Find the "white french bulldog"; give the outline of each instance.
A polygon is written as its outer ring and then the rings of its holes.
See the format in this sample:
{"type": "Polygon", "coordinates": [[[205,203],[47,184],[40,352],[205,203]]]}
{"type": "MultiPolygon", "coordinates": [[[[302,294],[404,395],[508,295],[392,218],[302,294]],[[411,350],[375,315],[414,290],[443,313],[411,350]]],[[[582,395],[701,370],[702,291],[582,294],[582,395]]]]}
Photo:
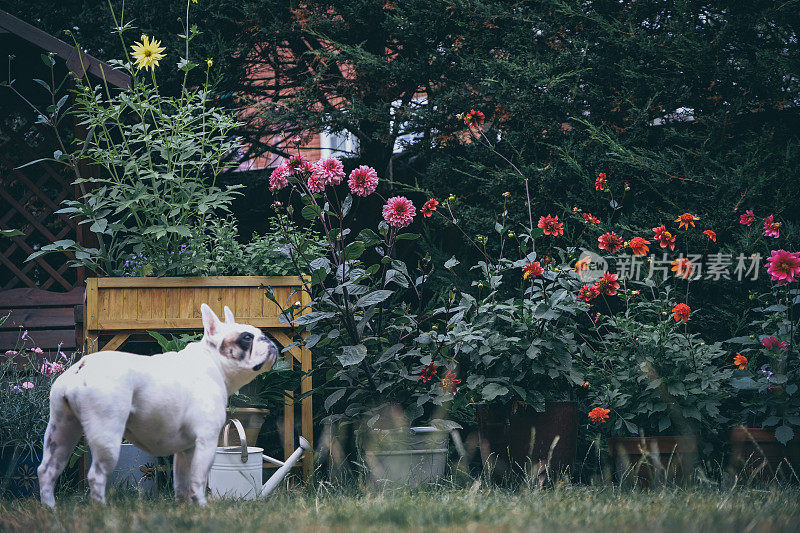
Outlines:
{"type": "Polygon", "coordinates": [[[256,327],[237,323],[228,306],[224,308],[226,322],[222,322],[205,302],[201,307],[204,337],[180,351],[148,356],[112,351],[98,352],[85,356],[60,375],[53,384],[50,394],[50,416],[44,439],[43,460],[38,469],[41,503],[55,507],[54,487],[81,435],[85,434],[92,456],[92,463],[87,476],[93,500],[104,503],[107,476],[115,468],[123,437],[154,457],[174,454],[174,487],[177,500],[190,500],[205,506],[208,476],[214,457],[219,435],[225,421],[228,396],[273,366],[278,356],[278,347],[256,327]]]}

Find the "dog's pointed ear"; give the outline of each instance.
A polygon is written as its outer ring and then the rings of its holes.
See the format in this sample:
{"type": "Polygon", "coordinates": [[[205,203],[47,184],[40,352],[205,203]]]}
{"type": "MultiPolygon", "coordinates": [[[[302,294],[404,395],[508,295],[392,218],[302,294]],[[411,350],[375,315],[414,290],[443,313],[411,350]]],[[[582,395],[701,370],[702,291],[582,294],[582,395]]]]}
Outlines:
{"type": "Polygon", "coordinates": [[[208,337],[214,335],[220,331],[221,323],[218,317],[210,307],[206,304],[202,302],[201,307],[202,320],[204,331],[204,336],[208,337]]]}
{"type": "Polygon", "coordinates": [[[229,307],[228,306],[224,306],[224,310],[225,322],[229,324],[231,324],[235,323],[235,319],[233,313],[229,307]]]}

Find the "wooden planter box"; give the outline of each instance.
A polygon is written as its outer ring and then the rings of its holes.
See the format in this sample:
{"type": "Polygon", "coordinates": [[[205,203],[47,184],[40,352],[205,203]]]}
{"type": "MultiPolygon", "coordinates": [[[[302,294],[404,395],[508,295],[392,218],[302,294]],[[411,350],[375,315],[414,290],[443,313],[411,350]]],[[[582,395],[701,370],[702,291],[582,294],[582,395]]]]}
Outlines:
{"type": "MultiPolygon", "coordinates": [[[[206,303],[222,318],[225,304],[231,308],[238,322],[256,326],[272,337],[282,347],[293,342],[291,328],[279,321],[279,307],[264,295],[267,288],[271,288],[276,299],[285,309],[293,303],[307,305],[311,298],[303,291],[301,278],[294,276],[260,277],[252,276],[224,276],[219,277],[182,277],[162,278],[146,277],[124,278],[87,278],[86,283],[84,314],[86,353],[120,349],[125,342],[147,335],[148,330],[161,333],[202,332],[201,304],[206,303]]],[[[290,390],[284,400],[284,454],[287,459],[296,448],[294,401],[290,390]]],[[[284,353],[290,365],[299,364],[302,372],[306,373],[301,382],[301,394],[309,393],[312,387],[310,351],[296,346],[284,353]]],[[[301,435],[313,443],[312,414],[312,399],[309,395],[301,401],[301,435]]],[[[307,474],[311,473],[312,462],[311,452],[307,452],[302,461],[303,470],[307,474]]]]}

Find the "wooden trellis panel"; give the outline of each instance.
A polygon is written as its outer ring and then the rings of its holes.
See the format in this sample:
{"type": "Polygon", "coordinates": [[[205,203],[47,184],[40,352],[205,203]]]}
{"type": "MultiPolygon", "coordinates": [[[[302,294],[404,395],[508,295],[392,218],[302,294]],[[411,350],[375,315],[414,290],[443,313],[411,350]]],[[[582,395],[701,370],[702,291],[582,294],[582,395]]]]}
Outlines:
{"type": "Polygon", "coordinates": [[[80,285],[76,270],[67,265],[71,254],[61,253],[46,254],[26,263],[26,257],[43,246],[62,239],[78,240],[77,223],[66,215],[55,213],[63,200],[73,197],[73,187],[64,171],[44,162],[18,169],[27,162],[40,158],[52,143],[52,139],[47,138],[40,128],[34,127],[31,114],[19,112],[0,117],[0,229],[17,229],[23,231],[23,235],[0,240],[0,290],[28,287],[60,291],[69,291],[80,285]]]}

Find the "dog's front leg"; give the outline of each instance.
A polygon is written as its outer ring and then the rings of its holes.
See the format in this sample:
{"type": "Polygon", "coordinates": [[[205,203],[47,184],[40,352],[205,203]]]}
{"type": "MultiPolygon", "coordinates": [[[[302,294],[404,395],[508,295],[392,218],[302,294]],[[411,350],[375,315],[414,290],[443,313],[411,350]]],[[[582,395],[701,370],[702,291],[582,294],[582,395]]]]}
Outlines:
{"type": "Polygon", "coordinates": [[[217,443],[216,438],[210,439],[197,439],[195,447],[191,458],[190,475],[190,487],[192,501],[202,506],[206,506],[206,491],[208,483],[208,477],[215,456],[217,443]]]}
{"type": "Polygon", "coordinates": [[[173,482],[176,501],[184,501],[189,498],[191,491],[190,481],[192,460],[194,453],[194,448],[179,452],[175,454],[173,464],[173,482]]]}

